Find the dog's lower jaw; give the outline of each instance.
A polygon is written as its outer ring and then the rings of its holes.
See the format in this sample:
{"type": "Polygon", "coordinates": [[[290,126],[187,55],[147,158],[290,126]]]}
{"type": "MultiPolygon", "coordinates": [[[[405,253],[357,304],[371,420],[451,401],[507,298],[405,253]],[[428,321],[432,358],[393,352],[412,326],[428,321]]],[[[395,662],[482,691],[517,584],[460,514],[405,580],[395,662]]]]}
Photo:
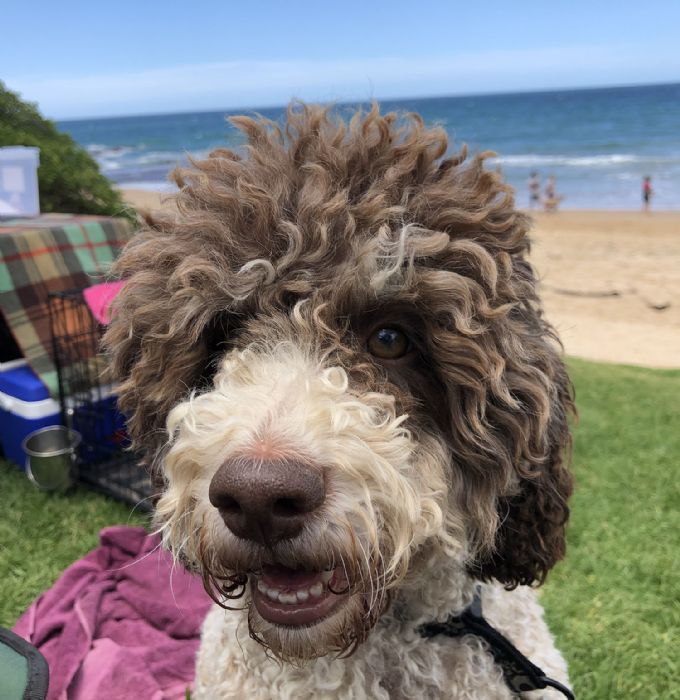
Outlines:
{"type": "Polygon", "coordinates": [[[389,608],[394,598],[393,618],[408,621],[414,626],[436,619],[445,619],[455,611],[462,611],[471,603],[476,585],[462,566],[452,563],[433,567],[428,586],[423,587],[418,564],[429,564],[427,552],[435,558],[438,547],[432,545],[418,553],[414,559],[415,571],[398,582],[398,586],[385,588],[375,580],[356,585],[350,585],[343,567],[322,571],[292,570],[280,565],[266,565],[259,572],[250,574],[246,590],[250,635],[280,660],[297,665],[303,665],[310,660],[328,655],[349,656],[360,646],[389,608]]]}
{"type": "MultiPolygon", "coordinates": [[[[331,654],[340,655],[351,653],[363,640],[375,622],[383,607],[371,609],[371,604],[365,595],[347,591],[336,594],[326,588],[313,603],[308,600],[299,605],[281,603],[268,598],[251,578],[249,587],[250,601],[248,612],[248,623],[250,636],[259,642],[274,656],[284,662],[300,666],[313,659],[331,654]]],[[[373,601],[373,607],[381,604],[377,601],[373,601]]]]}

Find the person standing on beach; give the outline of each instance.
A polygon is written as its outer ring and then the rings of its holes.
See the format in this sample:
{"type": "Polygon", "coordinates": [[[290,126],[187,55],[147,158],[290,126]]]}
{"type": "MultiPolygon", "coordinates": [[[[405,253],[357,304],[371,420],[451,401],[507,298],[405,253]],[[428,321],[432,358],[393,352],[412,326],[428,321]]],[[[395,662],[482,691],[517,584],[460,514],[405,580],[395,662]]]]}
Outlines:
{"type": "Polygon", "coordinates": [[[544,206],[546,212],[556,212],[562,197],[557,195],[556,186],[556,179],[554,175],[551,175],[548,179],[545,189],[544,206]]]}
{"type": "Polygon", "coordinates": [[[539,206],[540,200],[541,183],[537,171],[532,171],[528,180],[529,200],[529,207],[533,210],[534,208],[539,206]]]}
{"type": "Polygon", "coordinates": [[[642,191],[643,207],[643,211],[647,212],[649,211],[651,199],[653,194],[653,190],[651,184],[651,177],[646,175],[643,179],[642,191]]]}

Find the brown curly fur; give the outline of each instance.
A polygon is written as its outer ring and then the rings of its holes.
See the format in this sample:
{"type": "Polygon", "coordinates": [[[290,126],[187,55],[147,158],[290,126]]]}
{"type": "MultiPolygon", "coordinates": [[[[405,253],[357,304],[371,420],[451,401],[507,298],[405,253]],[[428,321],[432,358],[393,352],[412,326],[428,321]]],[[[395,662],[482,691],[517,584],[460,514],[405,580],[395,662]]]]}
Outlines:
{"type": "Polygon", "coordinates": [[[150,217],[116,263],[114,272],[127,280],[105,341],[113,356],[113,372],[120,380],[120,401],[134,439],[156,469],[162,459],[166,415],[191,390],[209,384],[211,363],[226,348],[241,347],[287,327],[296,300],[309,299],[295,332],[331,348],[356,381],[369,388],[388,388],[411,416],[413,430],[438,430],[449,443],[454,468],[462,471],[465,483],[464,506],[472,523],[477,555],[469,566],[479,578],[494,577],[509,586],[538,582],[564,553],[564,533],[572,482],[564,460],[569,443],[568,416],[573,409],[572,394],[555,335],[541,313],[533,270],[527,261],[529,219],[515,210],[511,189],[483,165],[487,153],[468,158],[465,150],[445,158],[449,143],[443,129],[426,129],[418,116],[380,115],[377,106],[345,123],[318,107],[292,105],[284,129],[266,120],[240,117],[231,120],[248,138],[244,154],[219,149],[190,168],[177,171],[177,210],[150,217]],[[385,304],[412,318],[420,333],[424,358],[415,381],[375,365],[360,346],[362,316],[382,311],[385,304]],[[389,302],[369,282],[383,271],[389,302]],[[415,226],[399,255],[399,232],[408,224],[415,226]],[[395,283],[386,268],[396,259],[401,262],[395,283]]]}

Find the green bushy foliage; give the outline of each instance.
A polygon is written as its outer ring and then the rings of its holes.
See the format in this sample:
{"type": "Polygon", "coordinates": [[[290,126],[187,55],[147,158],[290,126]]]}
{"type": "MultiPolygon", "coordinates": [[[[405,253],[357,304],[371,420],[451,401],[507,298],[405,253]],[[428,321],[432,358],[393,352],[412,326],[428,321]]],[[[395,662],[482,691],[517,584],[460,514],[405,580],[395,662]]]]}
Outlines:
{"type": "Polygon", "coordinates": [[[131,217],[132,213],[122,201],[118,192],[113,189],[109,180],[101,174],[95,160],[67,134],[59,131],[53,122],[42,117],[34,104],[23,102],[17,94],[9,90],[0,81],[0,146],[31,146],[40,148],[40,162],[38,173],[41,212],[61,212],[79,214],[96,214],[131,217]]]}

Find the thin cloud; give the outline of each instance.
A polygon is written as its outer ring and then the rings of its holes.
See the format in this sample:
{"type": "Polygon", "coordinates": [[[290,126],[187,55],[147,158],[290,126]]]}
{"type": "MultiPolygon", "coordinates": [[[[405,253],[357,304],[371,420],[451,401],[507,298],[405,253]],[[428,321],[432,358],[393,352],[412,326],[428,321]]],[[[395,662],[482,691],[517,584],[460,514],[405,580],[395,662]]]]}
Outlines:
{"type": "Polygon", "coordinates": [[[39,80],[18,77],[6,81],[9,88],[20,91],[24,98],[37,102],[44,113],[55,118],[228,108],[280,104],[294,96],[309,100],[334,100],[490,92],[669,80],[677,73],[680,61],[668,66],[668,76],[659,76],[656,58],[637,55],[628,47],[573,46],[565,48],[476,51],[449,56],[422,57],[417,59],[387,56],[381,58],[316,61],[310,60],[240,60],[80,77],[52,77],[39,80]]]}

